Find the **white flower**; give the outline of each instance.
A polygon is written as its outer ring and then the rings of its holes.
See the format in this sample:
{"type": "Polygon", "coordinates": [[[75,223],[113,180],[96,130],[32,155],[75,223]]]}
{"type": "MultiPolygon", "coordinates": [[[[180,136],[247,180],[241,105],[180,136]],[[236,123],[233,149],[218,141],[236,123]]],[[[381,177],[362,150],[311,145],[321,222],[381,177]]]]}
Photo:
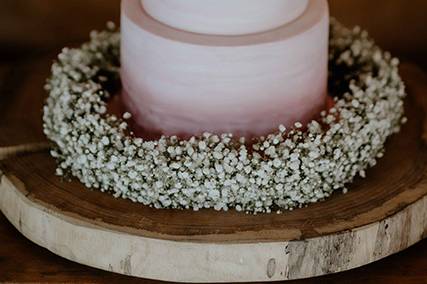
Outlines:
{"type": "Polygon", "coordinates": [[[308,123],[307,131],[299,121],[288,132],[284,125],[278,126],[278,132],[260,138],[250,147],[241,136],[234,139],[231,134],[215,135],[208,133],[185,140],[180,140],[176,137],[163,137],[153,142],[126,135],[129,127],[125,121],[131,118],[130,113],[124,113],[122,119],[107,112],[106,100],[111,96],[102,85],[119,74],[118,66],[120,35],[112,30],[114,26],[110,22],[108,31],[91,33],[91,41],[78,49],[63,49],[52,69],[52,75],[45,88],[49,93],[43,112],[44,133],[57,147],[51,151],[51,155],[58,160],[57,175],[73,174],[86,186],[112,192],[115,197],[122,197],[157,208],[213,208],[217,210],[226,210],[233,207],[237,210],[251,213],[270,212],[273,206],[281,207],[279,212],[300,207],[326,198],[335,190],[347,191],[346,185],[357,175],[365,177],[367,168],[376,165],[376,160],[384,155],[383,147],[388,136],[397,132],[407,119],[403,115],[404,85],[398,73],[398,60],[381,51],[359,27],[349,31],[332,19],[331,23],[330,54],[330,64],[353,71],[336,78],[338,84],[348,86],[348,92],[334,99],[335,107],[322,111],[319,120],[308,123]],[[100,72],[114,76],[97,76],[100,72]],[[354,68],[359,68],[358,75],[353,73],[354,68]]]}
{"type": "Polygon", "coordinates": [[[131,113],[127,112],[126,111],[123,115],[123,119],[127,120],[131,118],[132,117],[131,113]]]}

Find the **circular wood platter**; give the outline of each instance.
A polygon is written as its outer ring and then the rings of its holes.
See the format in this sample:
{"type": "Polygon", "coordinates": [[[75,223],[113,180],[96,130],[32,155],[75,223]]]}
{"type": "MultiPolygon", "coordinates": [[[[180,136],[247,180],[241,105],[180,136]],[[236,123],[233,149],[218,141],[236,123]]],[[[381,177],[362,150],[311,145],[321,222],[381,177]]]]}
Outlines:
{"type": "MultiPolygon", "coordinates": [[[[409,120],[400,133],[390,138],[386,146],[386,154],[375,167],[367,171],[367,178],[355,180],[347,194],[336,193],[331,198],[304,208],[278,214],[250,215],[236,212],[157,210],[103,193],[89,190],[75,180],[70,181],[54,176],[55,161],[45,152],[12,157],[1,161],[0,207],[4,214],[21,233],[34,242],[63,257],[82,264],[114,272],[145,278],[186,282],[227,282],[270,281],[305,278],[343,271],[364,265],[405,249],[427,236],[427,121],[425,116],[427,108],[427,76],[415,66],[406,64],[401,69],[409,94],[406,103],[406,113],[409,120]]],[[[41,110],[45,95],[42,86],[48,74],[49,61],[43,60],[30,65],[13,97],[0,98],[0,109],[2,116],[0,123],[0,147],[45,141],[41,128],[41,110]]]]}

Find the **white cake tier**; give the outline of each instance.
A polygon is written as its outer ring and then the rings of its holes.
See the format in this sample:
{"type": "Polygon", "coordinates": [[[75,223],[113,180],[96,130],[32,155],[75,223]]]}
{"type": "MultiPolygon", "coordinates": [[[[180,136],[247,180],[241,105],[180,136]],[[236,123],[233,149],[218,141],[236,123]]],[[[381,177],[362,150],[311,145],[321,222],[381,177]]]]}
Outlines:
{"type": "Polygon", "coordinates": [[[121,70],[125,104],[133,114],[137,123],[146,129],[159,131],[166,135],[177,134],[197,134],[207,131],[215,133],[231,132],[237,135],[262,135],[274,129],[281,124],[289,126],[298,121],[304,123],[311,119],[324,107],[327,93],[328,36],[329,26],[328,5],[326,0],[310,0],[309,5],[303,15],[293,22],[274,30],[268,32],[242,36],[210,36],[177,30],[162,24],[146,14],[139,0],[123,0],[122,5],[122,23],[121,70]]]}
{"type": "Polygon", "coordinates": [[[172,27],[195,33],[223,35],[240,35],[261,32],[273,29],[281,26],[294,20],[302,14],[308,5],[308,0],[141,0],[147,13],[157,20],[172,27]]]}

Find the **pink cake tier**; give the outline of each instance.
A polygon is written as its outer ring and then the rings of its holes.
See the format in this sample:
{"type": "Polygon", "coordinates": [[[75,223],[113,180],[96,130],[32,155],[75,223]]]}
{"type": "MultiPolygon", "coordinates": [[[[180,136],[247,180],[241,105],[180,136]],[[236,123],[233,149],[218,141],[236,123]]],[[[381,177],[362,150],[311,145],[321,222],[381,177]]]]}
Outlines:
{"type": "Polygon", "coordinates": [[[315,117],[325,105],[327,93],[328,37],[329,23],[329,14],[327,0],[309,0],[307,7],[297,19],[270,31],[252,34],[231,36],[199,34],[173,28],[156,20],[145,11],[140,0],[123,0],[122,5],[121,42],[121,54],[123,93],[123,100],[139,126],[149,131],[159,132],[166,135],[199,134],[207,131],[214,133],[231,133],[244,136],[263,135],[277,128],[281,124],[289,127],[297,121],[304,123],[315,117]]]}
{"type": "Polygon", "coordinates": [[[238,35],[262,32],[277,28],[294,20],[302,14],[307,7],[309,0],[201,0],[140,0],[146,12],[155,19],[169,26],[179,29],[192,32],[204,34],[229,35],[238,35]]]}

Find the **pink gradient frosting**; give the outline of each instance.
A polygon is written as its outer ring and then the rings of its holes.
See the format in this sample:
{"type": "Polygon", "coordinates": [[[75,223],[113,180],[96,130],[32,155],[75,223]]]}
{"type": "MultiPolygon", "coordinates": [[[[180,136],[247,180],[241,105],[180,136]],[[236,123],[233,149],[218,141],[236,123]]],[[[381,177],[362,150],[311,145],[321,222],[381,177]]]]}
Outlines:
{"type": "Polygon", "coordinates": [[[307,8],[301,16],[292,22],[279,28],[262,33],[238,36],[215,36],[191,33],[172,28],[158,22],[146,14],[138,0],[122,0],[122,35],[121,56],[122,68],[121,73],[124,90],[123,95],[124,103],[133,114],[136,121],[143,128],[158,131],[166,135],[181,134],[199,134],[206,131],[217,133],[231,132],[237,135],[264,135],[282,124],[288,127],[297,121],[304,123],[313,118],[325,105],[327,92],[328,34],[329,24],[328,6],[326,0],[310,0],[307,8]]]}

